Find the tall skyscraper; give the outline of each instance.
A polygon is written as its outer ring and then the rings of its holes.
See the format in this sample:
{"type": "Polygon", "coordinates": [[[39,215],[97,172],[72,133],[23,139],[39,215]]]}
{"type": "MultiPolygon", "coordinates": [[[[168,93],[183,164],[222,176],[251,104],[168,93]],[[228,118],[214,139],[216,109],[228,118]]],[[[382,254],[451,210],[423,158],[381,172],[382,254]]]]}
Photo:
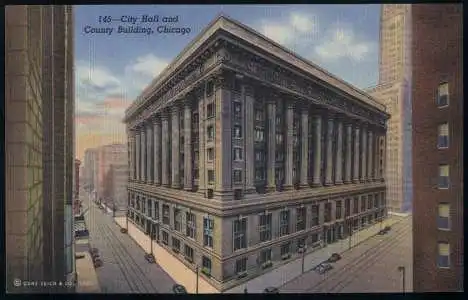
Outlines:
{"type": "Polygon", "coordinates": [[[6,244],[7,292],[30,292],[34,290],[50,293],[56,291],[64,292],[74,290],[64,286],[32,287],[22,285],[27,281],[74,281],[75,267],[72,206],[73,202],[74,147],[73,15],[71,6],[35,6],[6,6],[5,11],[5,77],[6,92],[5,96],[6,120],[5,124],[6,138],[5,148],[6,156],[6,244]]]}
{"type": "Polygon", "coordinates": [[[411,13],[411,6],[406,4],[383,4],[381,10],[380,33],[379,85],[367,90],[374,98],[386,106],[388,112],[391,116],[388,122],[388,130],[386,148],[386,171],[387,193],[389,209],[398,212],[410,211],[412,203],[412,172],[411,149],[412,145],[411,100],[411,13]]]}
{"type": "Polygon", "coordinates": [[[413,284],[415,292],[463,291],[463,257],[464,253],[463,224],[464,205],[463,190],[463,60],[463,13],[462,4],[415,4],[412,9],[413,27],[413,86],[412,90],[414,131],[413,136],[413,153],[414,169],[413,173],[414,191],[413,220],[413,257],[414,265],[413,284]]]}

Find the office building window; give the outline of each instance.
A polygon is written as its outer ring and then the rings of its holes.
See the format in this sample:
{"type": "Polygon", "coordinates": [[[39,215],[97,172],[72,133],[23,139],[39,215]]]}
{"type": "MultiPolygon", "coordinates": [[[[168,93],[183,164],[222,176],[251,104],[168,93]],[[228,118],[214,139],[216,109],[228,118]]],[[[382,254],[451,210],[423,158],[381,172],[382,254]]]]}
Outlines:
{"type": "Polygon", "coordinates": [[[311,237],[311,243],[315,243],[319,242],[319,234],[312,234],[311,237]]]}
{"type": "Polygon", "coordinates": [[[214,85],[213,81],[209,81],[208,83],[207,81],[206,88],[206,92],[207,96],[211,96],[213,94],[214,90],[214,85]]]}
{"type": "Polygon", "coordinates": [[[331,208],[331,203],[325,203],[324,208],[324,222],[326,223],[331,222],[332,213],[331,208]]]}
{"type": "Polygon", "coordinates": [[[214,127],[215,126],[211,125],[206,129],[207,133],[208,136],[207,137],[208,141],[213,141],[214,139],[214,127]]]}
{"type": "Polygon", "coordinates": [[[207,151],[207,160],[210,161],[214,160],[214,148],[208,148],[207,151]]]}
{"type": "Polygon", "coordinates": [[[437,145],[439,149],[442,148],[448,148],[449,142],[449,128],[448,123],[445,123],[438,126],[438,145],[437,145]]]}
{"type": "Polygon", "coordinates": [[[236,183],[241,183],[242,181],[242,171],[240,170],[234,170],[233,173],[233,181],[236,183]]]}
{"type": "Polygon", "coordinates": [[[281,145],[283,142],[283,134],[279,133],[276,133],[276,143],[277,145],[281,145]]]}
{"type": "Polygon", "coordinates": [[[182,232],[182,225],[181,227],[182,221],[182,215],[180,209],[174,209],[174,229],[177,231],[182,232]]]}
{"type": "Polygon", "coordinates": [[[372,196],[373,197],[372,195],[368,195],[367,207],[369,211],[370,210],[373,208],[373,200],[372,196]]]}
{"type": "Polygon", "coordinates": [[[272,236],[271,232],[272,222],[272,215],[273,214],[269,213],[267,214],[263,214],[259,216],[259,228],[260,238],[260,242],[263,242],[271,240],[272,236]]]}
{"type": "Polygon", "coordinates": [[[450,247],[449,243],[443,242],[439,242],[438,245],[438,259],[437,263],[439,268],[449,268],[450,266],[450,247]]]}
{"type": "Polygon", "coordinates": [[[234,192],[234,200],[238,200],[242,199],[243,196],[242,189],[235,189],[234,192]]]}
{"type": "Polygon", "coordinates": [[[145,198],[142,198],[141,205],[142,203],[142,213],[145,214],[146,214],[146,203],[145,198]]]}
{"type": "Polygon", "coordinates": [[[203,222],[204,231],[203,240],[204,246],[211,248],[213,248],[213,237],[214,221],[213,219],[208,217],[204,217],[203,222]]]}
{"type": "Polygon", "coordinates": [[[360,212],[362,212],[366,211],[366,201],[367,197],[365,196],[361,196],[361,205],[360,212]]]}
{"type": "Polygon", "coordinates": [[[234,247],[234,251],[248,247],[247,246],[247,237],[246,233],[247,229],[247,221],[246,217],[241,219],[235,220],[233,222],[233,239],[234,239],[233,243],[234,247]]]}
{"type": "Polygon", "coordinates": [[[212,184],[213,182],[214,184],[215,178],[214,170],[209,170],[207,171],[208,177],[208,183],[212,184]]]}
{"type": "Polygon", "coordinates": [[[152,215],[153,211],[152,206],[152,201],[151,199],[147,199],[148,213],[148,217],[152,218],[153,217],[152,215]]]}
{"type": "Polygon", "coordinates": [[[272,256],[272,252],[271,249],[265,249],[260,252],[259,259],[259,263],[262,264],[271,261],[272,256]]]}
{"type": "Polygon", "coordinates": [[[448,83],[443,83],[438,86],[437,100],[437,106],[440,107],[448,106],[449,104],[449,87],[448,83]]]}
{"type": "Polygon", "coordinates": [[[351,203],[351,199],[349,198],[345,200],[345,217],[351,216],[350,215],[351,210],[350,207],[351,203]]]}
{"type": "Polygon", "coordinates": [[[174,237],[172,237],[172,249],[176,251],[176,252],[180,252],[180,240],[174,237]]]}
{"type": "Polygon", "coordinates": [[[196,218],[195,214],[187,212],[186,213],[186,236],[195,239],[196,235],[196,218]]]}
{"type": "Polygon", "coordinates": [[[166,245],[168,245],[169,238],[169,234],[165,231],[162,231],[162,242],[166,245]]]}
{"type": "Polygon", "coordinates": [[[280,212],[280,236],[288,235],[289,233],[289,224],[290,214],[289,210],[284,210],[280,212]]]}
{"type": "Polygon", "coordinates": [[[263,111],[258,109],[256,109],[255,112],[255,120],[258,121],[263,121],[263,111]]]}
{"type": "Polygon", "coordinates": [[[281,256],[284,256],[290,254],[290,245],[291,245],[289,241],[288,243],[286,243],[282,245],[281,244],[281,248],[280,252],[281,256]]]}
{"type": "Polygon", "coordinates": [[[264,130],[259,128],[256,128],[254,132],[255,134],[255,141],[258,142],[263,142],[264,140],[264,130]]]}
{"type": "Polygon", "coordinates": [[[447,203],[442,203],[438,205],[438,216],[437,223],[438,229],[447,230],[451,229],[450,228],[450,205],[447,203]]]}
{"type": "Polygon", "coordinates": [[[211,259],[208,258],[204,256],[202,256],[202,268],[207,271],[209,272],[207,273],[211,273],[212,265],[211,259]]]}
{"type": "Polygon", "coordinates": [[[246,272],[247,268],[247,258],[245,257],[237,260],[236,261],[236,273],[239,273],[246,272]]]}
{"type": "Polygon", "coordinates": [[[233,102],[234,118],[238,120],[241,119],[242,112],[241,111],[241,103],[239,102],[233,102]]]}
{"type": "Polygon", "coordinates": [[[242,148],[238,147],[234,147],[233,149],[234,155],[234,160],[237,161],[242,161],[243,158],[242,153],[242,148]]]}
{"type": "Polygon", "coordinates": [[[168,225],[170,224],[170,219],[169,206],[164,204],[162,207],[163,211],[163,224],[168,225]]]}
{"type": "Polygon", "coordinates": [[[377,192],[374,196],[374,208],[378,208],[380,204],[380,197],[378,193],[377,192]]]}
{"type": "Polygon", "coordinates": [[[263,157],[264,155],[263,151],[259,150],[256,150],[255,153],[255,159],[257,162],[261,162],[263,161],[263,157]]]}
{"type": "Polygon", "coordinates": [[[184,255],[186,260],[190,261],[188,262],[193,262],[194,254],[193,248],[192,248],[187,245],[185,245],[184,255]]]}
{"type": "Polygon", "coordinates": [[[320,225],[319,224],[319,205],[313,205],[311,208],[311,225],[312,227],[320,225]]]}
{"type": "Polygon", "coordinates": [[[242,129],[240,125],[234,125],[233,128],[233,137],[236,138],[241,138],[242,136],[242,129]]]}
{"type": "Polygon", "coordinates": [[[159,220],[159,203],[156,201],[154,201],[153,206],[153,219],[158,220],[159,220]]]}
{"type": "Polygon", "coordinates": [[[353,214],[357,214],[359,211],[359,198],[357,197],[356,196],[353,200],[353,214]]]}
{"type": "Polygon", "coordinates": [[[449,187],[449,165],[440,165],[439,168],[439,178],[438,185],[439,189],[444,189],[449,187]]]}
{"type": "Polygon", "coordinates": [[[296,231],[298,231],[305,230],[306,226],[306,211],[305,207],[300,207],[296,209],[296,221],[296,231]]]}
{"type": "Polygon", "coordinates": [[[341,219],[342,217],[342,201],[336,201],[336,219],[341,219]]]}
{"type": "Polygon", "coordinates": [[[264,174],[265,172],[263,168],[257,168],[255,174],[256,181],[257,180],[263,180],[264,178],[264,174]]]}
{"type": "Polygon", "coordinates": [[[207,105],[207,117],[209,118],[214,117],[215,114],[214,105],[215,104],[211,103],[207,105]]]}

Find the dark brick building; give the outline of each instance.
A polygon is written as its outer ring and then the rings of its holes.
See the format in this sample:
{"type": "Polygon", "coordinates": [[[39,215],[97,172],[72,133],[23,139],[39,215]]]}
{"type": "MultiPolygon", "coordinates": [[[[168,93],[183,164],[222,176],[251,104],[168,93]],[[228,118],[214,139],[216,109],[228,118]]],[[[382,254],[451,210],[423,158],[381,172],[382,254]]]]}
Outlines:
{"type": "Polygon", "coordinates": [[[462,4],[418,4],[412,6],[413,48],[413,84],[412,88],[413,136],[413,182],[414,194],[413,225],[414,292],[442,291],[463,291],[463,85],[463,41],[462,4]]]}

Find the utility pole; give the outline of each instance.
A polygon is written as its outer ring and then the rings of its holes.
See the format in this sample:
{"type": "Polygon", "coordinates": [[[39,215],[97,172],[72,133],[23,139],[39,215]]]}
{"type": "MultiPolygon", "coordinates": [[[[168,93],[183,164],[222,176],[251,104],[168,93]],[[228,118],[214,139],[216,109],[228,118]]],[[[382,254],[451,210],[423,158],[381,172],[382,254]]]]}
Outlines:
{"type": "Polygon", "coordinates": [[[196,268],[196,294],[198,294],[199,290],[199,267],[197,263],[196,268]]]}
{"type": "Polygon", "coordinates": [[[304,245],[302,249],[303,249],[302,254],[302,275],[304,272],[304,267],[305,269],[304,263],[305,265],[305,260],[306,246],[304,245]]]}
{"type": "Polygon", "coordinates": [[[113,200],[113,218],[117,217],[116,216],[116,213],[115,215],[116,211],[115,203],[113,200]]]}

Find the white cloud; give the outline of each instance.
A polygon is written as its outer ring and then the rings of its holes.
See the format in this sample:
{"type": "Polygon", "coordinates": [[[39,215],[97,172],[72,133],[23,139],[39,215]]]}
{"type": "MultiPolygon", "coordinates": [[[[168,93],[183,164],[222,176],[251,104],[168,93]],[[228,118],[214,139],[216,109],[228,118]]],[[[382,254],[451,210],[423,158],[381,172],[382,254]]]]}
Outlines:
{"type": "Polygon", "coordinates": [[[149,76],[154,77],[160,74],[169,63],[165,60],[157,57],[152,54],[148,54],[137,58],[135,62],[127,66],[127,71],[139,73],[149,76]]]}

